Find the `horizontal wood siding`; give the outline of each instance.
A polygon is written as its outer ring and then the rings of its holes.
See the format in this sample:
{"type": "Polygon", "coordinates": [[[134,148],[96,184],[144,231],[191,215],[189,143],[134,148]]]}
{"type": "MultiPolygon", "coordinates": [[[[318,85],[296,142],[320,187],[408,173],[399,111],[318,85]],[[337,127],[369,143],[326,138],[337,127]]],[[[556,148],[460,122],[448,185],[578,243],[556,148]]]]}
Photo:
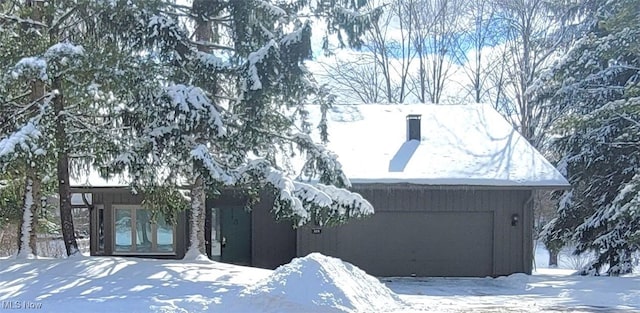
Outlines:
{"type": "MultiPolygon", "coordinates": [[[[530,273],[531,246],[528,242],[532,231],[530,206],[524,211],[532,191],[524,189],[499,189],[462,187],[458,189],[429,186],[363,185],[352,188],[372,203],[379,216],[389,219],[395,219],[394,214],[417,213],[415,220],[430,216],[461,225],[450,225],[463,235],[468,229],[476,227],[472,219],[483,219],[487,225],[493,224],[493,228],[487,236],[492,236],[493,245],[488,253],[493,256],[490,264],[482,264],[488,275],[498,276],[519,272],[530,273]],[[520,220],[517,226],[511,226],[511,218],[516,213],[520,220]]],[[[371,260],[364,260],[364,256],[355,256],[352,252],[357,250],[360,243],[371,239],[360,235],[373,228],[392,237],[407,238],[414,236],[425,236],[439,241],[438,225],[425,226],[423,231],[409,230],[401,225],[393,230],[386,225],[402,222],[389,220],[388,224],[374,217],[348,223],[342,226],[322,229],[320,234],[313,234],[310,226],[298,230],[298,255],[304,255],[316,251],[339,257],[350,256],[353,263],[371,264],[371,260]]],[[[387,257],[386,260],[411,261],[419,252],[414,249],[402,247],[403,243],[397,242],[398,248],[389,252],[397,255],[387,257]]],[[[456,266],[460,268],[477,266],[472,258],[456,266]]],[[[437,242],[422,242],[433,248],[447,249],[447,245],[442,245],[437,242]]],[[[370,265],[377,269],[391,268],[396,265],[370,265]]],[[[445,276],[451,276],[444,267],[441,271],[445,276]]],[[[452,251],[442,251],[443,256],[452,251]]],[[[413,224],[413,220],[407,220],[407,224],[413,224]]],[[[370,251],[371,255],[382,251],[370,251]]],[[[386,270],[382,274],[394,274],[386,270]]],[[[388,239],[387,243],[392,243],[394,239],[388,239]]],[[[429,221],[425,220],[423,225],[428,225],[429,221]]],[[[431,275],[435,272],[423,271],[431,275]]]]}

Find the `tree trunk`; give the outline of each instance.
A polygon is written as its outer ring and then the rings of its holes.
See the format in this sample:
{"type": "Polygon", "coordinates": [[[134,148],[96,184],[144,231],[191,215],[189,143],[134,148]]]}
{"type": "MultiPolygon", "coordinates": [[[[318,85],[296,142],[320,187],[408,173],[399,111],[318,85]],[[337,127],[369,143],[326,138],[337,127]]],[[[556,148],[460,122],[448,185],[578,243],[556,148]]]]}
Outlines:
{"type": "MultiPolygon", "coordinates": [[[[202,175],[195,170],[198,165],[194,163],[194,170],[196,177],[191,190],[191,215],[190,246],[184,259],[208,259],[207,256],[205,233],[206,203],[204,181],[202,175]]],[[[196,28],[195,33],[196,41],[201,42],[209,42],[213,39],[214,35],[212,28],[212,23],[206,17],[198,16],[196,19],[196,28]]],[[[195,0],[193,3],[193,8],[205,5],[204,0],[195,0]]],[[[206,52],[207,48],[199,44],[198,49],[206,52]]],[[[198,141],[202,141],[201,137],[198,141]]]]}
{"type": "Polygon", "coordinates": [[[548,266],[550,268],[557,268],[558,266],[558,251],[552,249],[548,251],[549,255],[549,259],[548,266]]]}
{"type": "Polygon", "coordinates": [[[64,99],[62,87],[62,81],[60,77],[53,78],[52,88],[58,92],[53,101],[54,105],[54,113],[56,117],[56,130],[55,135],[56,145],[58,149],[57,162],[57,170],[59,202],[62,233],[66,251],[68,256],[79,254],[79,250],[75,236],[70,198],[69,171],[69,161],[65,114],[64,113],[64,99]]]}
{"type": "Polygon", "coordinates": [[[204,220],[206,215],[205,212],[205,201],[204,182],[201,175],[198,175],[191,189],[191,205],[190,238],[190,246],[184,259],[197,260],[203,257],[206,258],[205,237],[204,220]]]}
{"type": "MultiPolygon", "coordinates": [[[[33,160],[27,160],[26,168],[25,191],[23,198],[23,214],[18,232],[18,257],[25,258],[31,258],[37,256],[37,248],[36,243],[37,237],[36,233],[37,227],[37,215],[40,196],[40,181],[37,174],[37,170],[34,166],[36,162],[33,160]]],[[[32,102],[42,98],[44,94],[44,82],[37,80],[31,81],[30,99],[32,102]]],[[[31,18],[35,21],[41,22],[43,18],[42,13],[42,7],[43,3],[37,3],[28,0],[24,3],[29,7],[32,7],[31,18]]]]}
{"type": "Polygon", "coordinates": [[[37,225],[37,216],[40,191],[40,181],[36,178],[35,169],[29,166],[27,170],[28,172],[25,187],[25,192],[23,198],[23,213],[21,225],[19,229],[18,246],[17,258],[35,258],[37,255],[37,237],[36,233],[37,225]]]}

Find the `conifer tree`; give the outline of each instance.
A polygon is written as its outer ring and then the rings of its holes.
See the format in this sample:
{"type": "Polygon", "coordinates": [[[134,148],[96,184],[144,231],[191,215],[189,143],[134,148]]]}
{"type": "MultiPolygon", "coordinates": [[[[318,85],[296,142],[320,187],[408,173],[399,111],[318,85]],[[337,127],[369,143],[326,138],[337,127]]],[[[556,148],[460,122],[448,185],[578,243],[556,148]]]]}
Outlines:
{"type": "Polygon", "coordinates": [[[310,40],[312,23],[309,15],[323,17],[330,33],[336,34],[345,45],[359,45],[359,39],[375,16],[374,12],[364,12],[365,2],[339,1],[319,2],[313,7],[306,1],[251,1],[195,1],[190,9],[173,4],[173,14],[158,13],[151,18],[146,42],[155,46],[154,58],[167,65],[157,81],[149,82],[146,89],[135,95],[135,102],[130,102],[122,119],[132,132],[107,169],[130,172],[135,187],[150,193],[162,186],[186,186],[190,189],[191,231],[192,237],[188,257],[196,257],[204,252],[201,231],[205,207],[203,194],[206,188],[212,194],[225,186],[237,186],[245,190],[272,188],[276,198],[273,212],[276,218],[291,220],[296,227],[312,222],[331,224],[372,213],[371,205],[361,197],[344,189],[350,185],[333,154],[313,142],[308,134],[311,130],[304,118],[307,114],[304,105],[312,103],[325,103],[326,94],[317,86],[303,63],[312,56],[310,40]],[[302,182],[294,172],[287,171],[287,157],[294,153],[301,153],[306,160],[302,172],[317,183],[302,182]],[[197,33],[194,39],[176,17],[181,15],[195,18],[197,33]]]}
{"type": "MultiPolygon", "coordinates": [[[[3,35],[16,45],[15,53],[4,55],[5,69],[0,87],[3,91],[1,105],[4,119],[0,148],[0,167],[15,166],[15,162],[26,162],[25,189],[35,191],[41,178],[55,177],[60,203],[62,233],[68,255],[78,254],[70,203],[70,172],[86,173],[92,164],[100,164],[118,138],[108,136],[118,125],[114,124],[115,111],[121,104],[122,96],[113,94],[121,85],[138,86],[131,81],[132,77],[145,77],[146,66],[131,56],[142,51],[146,45],[144,36],[135,36],[141,33],[140,21],[123,20],[135,18],[135,14],[149,10],[157,10],[162,1],[147,1],[133,6],[124,2],[47,0],[37,1],[13,2],[14,10],[0,16],[3,26],[3,35]],[[37,96],[25,97],[25,91],[35,89],[39,92],[37,96]]],[[[40,201],[37,195],[27,198],[30,192],[25,192],[25,203],[33,203],[35,207],[40,201]]]]}
{"type": "Polygon", "coordinates": [[[598,274],[604,265],[609,265],[608,274],[615,275],[631,272],[631,254],[640,249],[640,212],[638,207],[640,190],[640,136],[640,45],[637,40],[640,36],[640,8],[635,1],[620,0],[603,2],[597,11],[598,21],[594,23],[590,32],[578,40],[566,57],[554,67],[540,96],[549,97],[552,105],[570,107],[570,113],[565,117],[559,127],[561,134],[553,146],[561,157],[560,167],[565,170],[573,189],[563,194],[557,216],[546,228],[546,242],[577,242],[576,253],[594,252],[598,255],[596,259],[584,272],[598,274]]]}

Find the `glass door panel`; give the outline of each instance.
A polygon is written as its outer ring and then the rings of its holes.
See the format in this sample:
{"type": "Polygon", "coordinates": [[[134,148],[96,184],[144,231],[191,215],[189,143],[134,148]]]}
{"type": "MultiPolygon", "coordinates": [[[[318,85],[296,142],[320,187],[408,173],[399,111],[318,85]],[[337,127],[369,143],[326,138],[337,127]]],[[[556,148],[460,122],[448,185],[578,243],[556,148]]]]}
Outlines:
{"type": "Polygon", "coordinates": [[[115,209],[115,251],[132,251],[132,224],[131,209],[115,209]]]}
{"type": "Polygon", "coordinates": [[[156,221],[157,235],[157,250],[160,252],[174,252],[174,233],[173,226],[166,223],[164,216],[159,213],[156,221]]]}
{"type": "Polygon", "coordinates": [[[146,209],[135,209],[136,215],[136,251],[141,252],[151,252],[153,249],[153,236],[151,220],[151,212],[146,209]]]}

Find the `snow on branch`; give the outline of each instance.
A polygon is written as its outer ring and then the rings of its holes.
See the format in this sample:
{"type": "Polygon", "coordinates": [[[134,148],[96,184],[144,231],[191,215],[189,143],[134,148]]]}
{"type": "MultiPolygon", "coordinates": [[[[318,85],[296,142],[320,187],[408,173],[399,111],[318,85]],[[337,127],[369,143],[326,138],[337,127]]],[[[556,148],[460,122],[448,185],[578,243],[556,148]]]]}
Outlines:
{"type": "Polygon", "coordinates": [[[270,40],[267,44],[256,51],[249,54],[248,59],[248,69],[249,79],[251,82],[250,90],[258,90],[263,88],[258,71],[257,65],[261,63],[269,53],[271,49],[276,48],[277,44],[274,40],[270,40]]]}
{"type": "Polygon", "coordinates": [[[224,126],[220,113],[212,102],[201,88],[193,86],[188,86],[180,84],[170,86],[165,89],[165,93],[169,98],[173,106],[192,121],[197,122],[207,118],[206,123],[212,126],[215,130],[217,136],[221,137],[226,135],[226,129],[224,126]]]}
{"type": "Polygon", "coordinates": [[[201,51],[197,51],[194,60],[199,64],[207,68],[217,70],[224,69],[230,67],[230,64],[212,53],[203,52],[201,51]]]}
{"type": "Polygon", "coordinates": [[[148,31],[151,33],[148,35],[149,43],[159,46],[161,51],[174,51],[176,52],[175,56],[179,59],[183,59],[188,55],[195,51],[191,45],[191,43],[185,30],[181,28],[177,21],[168,17],[158,15],[154,15],[150,19],[147,25],[148,31]]]}
{"type": "Polygon", "coordinates": [[[202,165],[209,175],[208,174],[209,178],[215,181],[221,182],[227,185],[231,185],[235,183],[235,179],[230,175],[228,173],[211,154],[206,146],[201,143],[191,150],[190,154],[193,159],[202,163],[202,165]]]}
{"type": "Polygon", "coordinates": [[[305,32],[309,32],[310,34],[311,28],[311,22],[309,21],[305,21],[303,25],[297,29],[290,33],[285,35],[284,37],[280,39],[280,44],[283,46],[287,46],[301,42],[304,36],[305,32]]]}
{"type": "Polygon", "coordinates": [[[637,209],[640,205],[640,174],[635,174],[631,180],[625,184],[621,186],[617,195],[605,211],[604,211],[602,220],[608,221],[615,220],[632,211],[637,209]]]}
{"type": "Polygon", "coordinates": [[[318,179],[320,183],[327,184],[333,184],[342,187],[351,187],[351,183],[342,170],[342,166],[337,159],[338,157],[335,153],[329,150],[324,146],[314,143],[310,136],[306,134],[298,133],[293,136],[293,140],[306,155],[307,159],[305,162],[301,171],[301,178],[311,180],[318,179]]]}
{"type": "Polygon", "coordinates": [[[44,53],[44,57],[47,61],[49,68],[48,70],[51,76],[57,76],[62,75],[63,70],[71,66],[77,66],[81,62],[81,58],[85,55],[84,47],[66,42],[62,42],[53,45],[44,53]]]}
{"type": "Polygon", "coordinates": [[[11,134],[6,138],[0,140],[0,158],[10,157],[15,153],[18,148],[28,153],[31,153],[37,155],[44,154],[44,150],[38,147],[35,143],[41,136],[41,132],[33,122],[28,122],[28,123],[15,132],[11,134]]]}
{"type": "Polygon", "coordinates": [[[30,79],[34,78],[39,80],[44,81],[48,80],[47,69],[47,63],[44,58],[36,57],[27,57],[22,59],[15,65],[11,71],[11,76],[16,80],[21,78],[30,79]]]}
{"type": "Polygon", "coordinates": [[[84,49],[82,46],[69,43],[58,43],[48,48],[44,55],[45,59],[54,59],[66,57],[79,57],[84,55],[84,49]]]}
{"type": "Polygon", "coordinates": [[[261,0],[257,2],[258,6],[266,10],[270,15],[278,17],[283,17],[287,16],[287,13],[281,8],[270,3],[266,1],[261,0]]]}
{"type": "Polygon", "coordinates": [[[238,171],[239,178],[244,180],[248,176],[261,178],[276,190],[276,200],[274,204],[274,213],[278,219],[288,219],[294,221],[295,225],[299,227],[311,222],[321,225],[326,225],[342,223],[349,218],[363,217],[374,213],[372,205],[360,195],[345,189],[329,185],[307,183],[295,180],[284,172],[275,168],[266,159],[257,159],[251,161],[238,171]]]}
{"type": "Polygon", "coordinates": [[[30,26],[35,26],[41,28],[48,28],[48,25],[44,23],[37,21],[32,20],[34,19],[27,19],[21,18],[15,15],[9,15],[1,13],[0,14],[0,21],[5,21],[30,26]]]}

